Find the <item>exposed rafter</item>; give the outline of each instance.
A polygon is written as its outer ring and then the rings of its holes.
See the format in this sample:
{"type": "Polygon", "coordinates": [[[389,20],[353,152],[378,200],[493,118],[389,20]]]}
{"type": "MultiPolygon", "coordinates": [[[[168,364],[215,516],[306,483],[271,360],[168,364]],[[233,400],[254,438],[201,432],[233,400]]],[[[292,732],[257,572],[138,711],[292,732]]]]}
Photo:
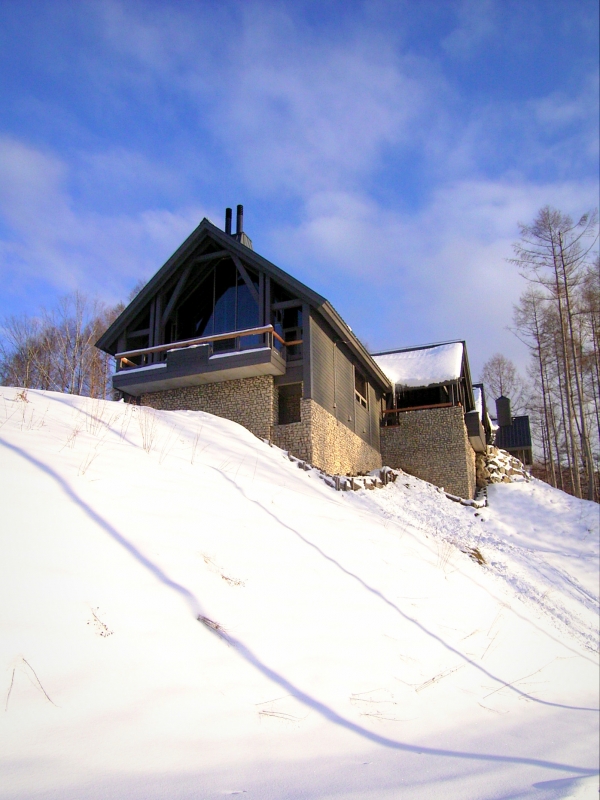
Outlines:
{"type": "Polygon", "coordinates": [[[172,295],[162,315],[161,322],[161,326],[165,327],[185,286],[192,270],[192,264],[188,264],[184,269],[176,285],[172,295]]]}
{"type": "Polygon", "coordinates": [[[258,293],[247,272],[247,271],[239,258],[235,254],[231,254],[231,257],[236,267],[243,279],[256,303],[259,304],[259,297],[258,293]]]}

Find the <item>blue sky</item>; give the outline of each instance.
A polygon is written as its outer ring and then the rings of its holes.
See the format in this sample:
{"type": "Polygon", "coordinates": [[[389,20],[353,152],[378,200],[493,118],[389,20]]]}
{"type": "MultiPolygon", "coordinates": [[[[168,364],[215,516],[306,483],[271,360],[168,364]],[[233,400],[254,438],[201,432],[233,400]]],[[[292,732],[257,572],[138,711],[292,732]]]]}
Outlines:
{"type": "Polygon", "coordinates": [[[78,288],[111,303],[126,297],[137,280],[151,276],[205,215],[222,227],[225,206],[245,205],[245,228],[256,250],[328,298],[372,350],[466,337],[474,375],[494,352],[502,352],[523,367],[528,354],[507,328],[524,283],[507,259],[518,233],[517,221],[529,222],[546,203],[576,216],[598,205],[598,2],[585,0],[423,0],[407,2],[226,2],[113,2],[0,0],[0,316],[51,306],[60,295],[78,288]]]}

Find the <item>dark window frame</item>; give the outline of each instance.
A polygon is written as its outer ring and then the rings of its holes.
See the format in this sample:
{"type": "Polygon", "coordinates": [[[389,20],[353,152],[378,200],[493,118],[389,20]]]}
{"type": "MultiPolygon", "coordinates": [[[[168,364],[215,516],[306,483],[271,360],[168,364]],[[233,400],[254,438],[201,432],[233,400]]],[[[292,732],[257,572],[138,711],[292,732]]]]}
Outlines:
{"type": "Polygon", "coordinates": [[[359,403],[363,408],[368,409],[368,381],[361,371],[354,367],[354,381],[355,401],[359,403]]]}

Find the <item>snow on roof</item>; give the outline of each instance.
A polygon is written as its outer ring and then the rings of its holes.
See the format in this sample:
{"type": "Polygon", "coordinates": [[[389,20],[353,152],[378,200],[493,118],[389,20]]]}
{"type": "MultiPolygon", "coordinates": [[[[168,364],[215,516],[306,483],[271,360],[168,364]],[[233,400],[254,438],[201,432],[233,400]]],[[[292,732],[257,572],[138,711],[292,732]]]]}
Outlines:
{"type": "Polygon", "coordinates": [[[480,420],[483,420],[483,411],[482,392],[480,388],[474,386],[473,389],[475,408],[479,414],[480,420]]]}
{"type": "Polygon", "coordinates": [[[421,387],[458,379],[461,374],[463,351],[463,342],[455,342],[425,348],[400,351],[372,356],[386,375],[394,384],[412,387],[421,387]]]}

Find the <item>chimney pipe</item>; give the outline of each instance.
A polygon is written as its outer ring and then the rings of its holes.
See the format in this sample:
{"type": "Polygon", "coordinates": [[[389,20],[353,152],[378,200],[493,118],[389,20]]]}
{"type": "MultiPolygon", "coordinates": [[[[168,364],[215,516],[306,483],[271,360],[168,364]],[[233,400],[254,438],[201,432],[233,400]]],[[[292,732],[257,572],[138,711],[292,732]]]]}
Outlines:
{"type": "Polygon", "coordinates": [[[243,205],[237,205],[236,231],[237,236],[243,232],[243,205]]]}
{"type": "Polygon", "coordinates": [[[225,233],[231,235],[232,223],[232,208],[226,208],[225,213],[225,233]]]}
{"type": "Polygon", "coordinates": [[[496,400],[497,422],[500,427],[512,426],[511,408],[510,399],[504,396],[502,396],[496,400]]]}

